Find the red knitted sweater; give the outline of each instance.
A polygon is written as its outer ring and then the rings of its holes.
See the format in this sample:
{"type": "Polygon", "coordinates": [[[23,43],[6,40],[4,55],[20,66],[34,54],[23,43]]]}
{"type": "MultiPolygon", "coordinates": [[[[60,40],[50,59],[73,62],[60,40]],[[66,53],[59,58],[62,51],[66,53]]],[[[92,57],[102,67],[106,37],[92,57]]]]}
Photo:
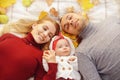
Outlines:
{"type": "Polygon", "coordinates": [[[56,76],[57,68],[57,64],[55,63],[49,63],[49,71],[47,72],[44,71],[42,63],[42,57],[43,53],[39,48],[40,45],[37,45],[34,40],[31,34],[29,33],[27,37],[23,38],[20,38],[15,36],[11,34],[6,34],[0,37],[0,80],[26,80],[32,76],[35,76],[35,80],[55,80],[56,76]]]}

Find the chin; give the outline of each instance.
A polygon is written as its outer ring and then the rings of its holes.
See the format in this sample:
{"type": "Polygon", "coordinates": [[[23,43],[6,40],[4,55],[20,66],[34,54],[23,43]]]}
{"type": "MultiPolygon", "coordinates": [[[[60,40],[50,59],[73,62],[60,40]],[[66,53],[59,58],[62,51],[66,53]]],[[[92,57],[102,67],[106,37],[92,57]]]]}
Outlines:
{"type": "Polygon", "coordinates": [[[39,40],[35,40],[36,43],[39,44],[44,44],[39,40]]]}
{"type": "Polygon", "coordinates": [[[71,54],[67,54],[64,56],[69,56],[71,54]]]}

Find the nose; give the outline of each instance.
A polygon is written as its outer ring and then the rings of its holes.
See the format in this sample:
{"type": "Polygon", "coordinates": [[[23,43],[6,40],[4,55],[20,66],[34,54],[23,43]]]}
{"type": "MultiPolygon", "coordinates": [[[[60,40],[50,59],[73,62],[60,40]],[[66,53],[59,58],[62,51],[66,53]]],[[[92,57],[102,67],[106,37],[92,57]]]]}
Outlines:
{"type": "Polygon", "coordinates": [[[72,19],[67,22],[71,25],[73,25],[73,20],[72,19]]]}
{"type": "Polygon", "coordinates": [[[72,23],[73,23],[73,20],[72,19],[67,22],[72,23]]]}
{"type": "Polygon", "coordinates": [[[47,37],[49,33],[50,32],[46,31],[43,33],[44,37],[47,37]]]}

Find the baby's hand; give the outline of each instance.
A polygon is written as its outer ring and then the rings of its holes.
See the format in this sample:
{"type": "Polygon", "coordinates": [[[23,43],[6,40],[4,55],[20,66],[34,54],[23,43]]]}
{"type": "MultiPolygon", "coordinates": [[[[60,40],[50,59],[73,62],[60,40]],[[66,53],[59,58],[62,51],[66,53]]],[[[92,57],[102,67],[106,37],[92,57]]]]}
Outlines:
{"type": "Polygon", "coordinates": [[[43,58],[49,63],[56,63],[55,52],[56,51],[50,50],[45,50],[43,53],[43,58]]]}
{"type": "Polygon", "coordinates": [[[68,60],[68,62],[72,62],[76,60],[78,58],[75,56],[70,56],[68,60]]]}

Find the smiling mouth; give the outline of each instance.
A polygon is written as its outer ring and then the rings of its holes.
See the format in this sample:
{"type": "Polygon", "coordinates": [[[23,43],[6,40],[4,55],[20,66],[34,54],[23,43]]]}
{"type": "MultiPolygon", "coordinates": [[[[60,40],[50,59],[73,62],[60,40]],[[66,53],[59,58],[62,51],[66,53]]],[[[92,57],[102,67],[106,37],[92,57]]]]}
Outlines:
{"type": "Polygon", "coordinates": [[[62,52],[67,53],[69,51],[64,51],[62,52]]]}
{"type": "Polygon", "coordinates": [[[38,38],[42,41],[45,39],[40,35],[38,38]]]}

